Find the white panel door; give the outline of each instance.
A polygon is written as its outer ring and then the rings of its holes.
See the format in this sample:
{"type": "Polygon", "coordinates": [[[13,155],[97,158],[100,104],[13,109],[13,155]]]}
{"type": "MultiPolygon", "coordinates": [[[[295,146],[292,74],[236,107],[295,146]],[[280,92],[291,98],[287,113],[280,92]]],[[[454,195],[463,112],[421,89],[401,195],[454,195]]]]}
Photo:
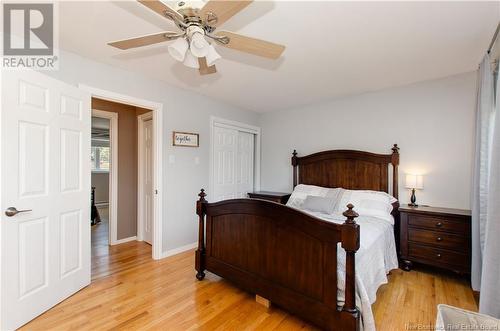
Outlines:
{"type": "Polygon", "coordinates": [[[143,205],[144,207],[143,240],[152,245],[153,208],[153,133],[152,118],[144,122],[143,130],[144,152],[144,170],[143,177],[144,175],[143,188],[144,196],[143,205]]]}
{"type": "Polygon", "coordinates": [[[253,192],[254,188],[254,139],[255,135],[247,132],[238,131],[238,142],[236,166],[236,185],[235,189],[237,198],[246,198],[248,192],[253,192]]]}
{"type": "Polygon", "coordinates": [[[237,147],[238,131],[233,129],[224,128],[215,126],[214,129],[214,139],[213,146],[214,164],[213,168],[214,174],[214,192],[212,201],[217,201],[235,198],[235,186],[236,182],[235,175],[235,170],[237,147]]]}
{"type": "Polygon", "coordinates": [[[222,200],[246,197],[248,192],[253,191],[254,173],[254,135],[249,133],[239,131],[236,129],[214,126],[213,156],[213,172],[214,192],[211,201],[218,201],[222,200]]]}
{"type": "Polygon", "coordinates": [[[16,329],[90,283],[90,127],[91,119],[89,94],[78,89],[36,72],[28,71],[2,71],[1,132],[1,259],[1,302],[0,317],[2,330],[16,329]],[[5,212],[8,207],[14,207],[18,210],[30,210],[8,217],[5,212]]]}

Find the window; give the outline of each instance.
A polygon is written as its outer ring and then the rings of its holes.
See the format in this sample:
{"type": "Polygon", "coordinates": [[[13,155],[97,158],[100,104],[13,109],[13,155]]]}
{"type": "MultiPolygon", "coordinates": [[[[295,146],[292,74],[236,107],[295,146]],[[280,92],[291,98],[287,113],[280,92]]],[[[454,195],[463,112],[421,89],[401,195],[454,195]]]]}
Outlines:
{"type": "Polygon", "coordinates": [[[91,167],[92,171],[97,172],[109,172],[110,158],[110,147],[92,146],[91,149],[91,167]]]}

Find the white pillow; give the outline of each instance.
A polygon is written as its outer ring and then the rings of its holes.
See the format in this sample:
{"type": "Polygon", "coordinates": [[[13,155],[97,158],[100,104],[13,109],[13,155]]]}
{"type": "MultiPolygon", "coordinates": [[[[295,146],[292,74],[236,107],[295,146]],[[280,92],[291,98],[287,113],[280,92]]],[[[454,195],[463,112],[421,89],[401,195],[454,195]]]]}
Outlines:
{"type": "Polygon", "coordinates": [[[332,197],[337,203],[343,189],[339,188],[328,188],[311,185],[300,184],[295,187],[286,205],[293,208],[302,209],[304,202],[308,196],[327,197],[332,197]]]}
{"type": "Polygon", "coordinates": [[[336,205],[337,199],[336,197],[320,197],[316,196],[308,195],[302,205],[302,209],[314,212],[317,212],[327,214],[332,214],[334,211],[336,205]]]}
{"type": "Polygon", "coordinates": [[[341,213],[347,209],[346,205],[350,203],[354,205],[354,210],[361,216],[370,216],[379,218],[387,221],[392,224],[394,224],[394,219],[391,213],[393,209],[392,203],[398,200],[385,192],[365,190],[344,190],[342,196],[339,200],[336,211],[341,213]]]}

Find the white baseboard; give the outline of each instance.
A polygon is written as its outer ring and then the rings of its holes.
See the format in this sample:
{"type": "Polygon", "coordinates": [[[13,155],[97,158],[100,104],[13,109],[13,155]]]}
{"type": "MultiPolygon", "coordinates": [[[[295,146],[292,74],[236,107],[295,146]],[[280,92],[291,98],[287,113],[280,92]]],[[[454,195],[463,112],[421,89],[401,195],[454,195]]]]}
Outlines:
{"type": "Polygon", "coordinates": [[[192,249],[197,247],[198,243],[196,242],[194,243],[193,243],[176,248],[163,252],[162,253],[160,258],[164,258],[178,254],[192,249]]]}
{"type": "Polygon", "coordinates": [[[137,240],[137,237],[136,236],[132,236],[132,237],[125,238],[114,241],[116,242],[111,243],[111,245],[115,245],[124,243],[137,240]]]}

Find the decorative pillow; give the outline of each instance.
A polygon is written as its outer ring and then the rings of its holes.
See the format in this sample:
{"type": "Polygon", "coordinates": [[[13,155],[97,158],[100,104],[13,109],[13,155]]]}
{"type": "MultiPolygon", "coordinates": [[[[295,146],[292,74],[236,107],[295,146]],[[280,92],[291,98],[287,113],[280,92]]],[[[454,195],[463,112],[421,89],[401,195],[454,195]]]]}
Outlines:
{"type": "Polygon", "coordinates": [[[370,216],[382,219],[394,224],[394,219],[391,213],[393,209],[392,203],[398,200],[385,192],[364,190],[344,190],[342,196],[339,200],[336,211],[341,213],[346,210],[346,206],[350,203],[354,205],[354,210],[361,216],[370,216]]]}
{"type": "Polygon", "coordinates": [[[312,185],[307,185],[301,184],[296,186],[289,199],[287,203],[287,206],[299,209],[302,209],[304,202],[308,196],[325,197],[329,197],[333,198],[335,202],[338,202],[341,192],[344,190],[340,188],[335,188],[335,189],[316,186],[312,185]]]}
{"type": "Polygon", "coordinates": [[[326,214],[332,214],[334,211],[336,205],[337,199],[336,197],[323,197],[308,195],[304,201],[302,205],[302,209],[307,210],[314,212],[318,212],[326,214]]]}

